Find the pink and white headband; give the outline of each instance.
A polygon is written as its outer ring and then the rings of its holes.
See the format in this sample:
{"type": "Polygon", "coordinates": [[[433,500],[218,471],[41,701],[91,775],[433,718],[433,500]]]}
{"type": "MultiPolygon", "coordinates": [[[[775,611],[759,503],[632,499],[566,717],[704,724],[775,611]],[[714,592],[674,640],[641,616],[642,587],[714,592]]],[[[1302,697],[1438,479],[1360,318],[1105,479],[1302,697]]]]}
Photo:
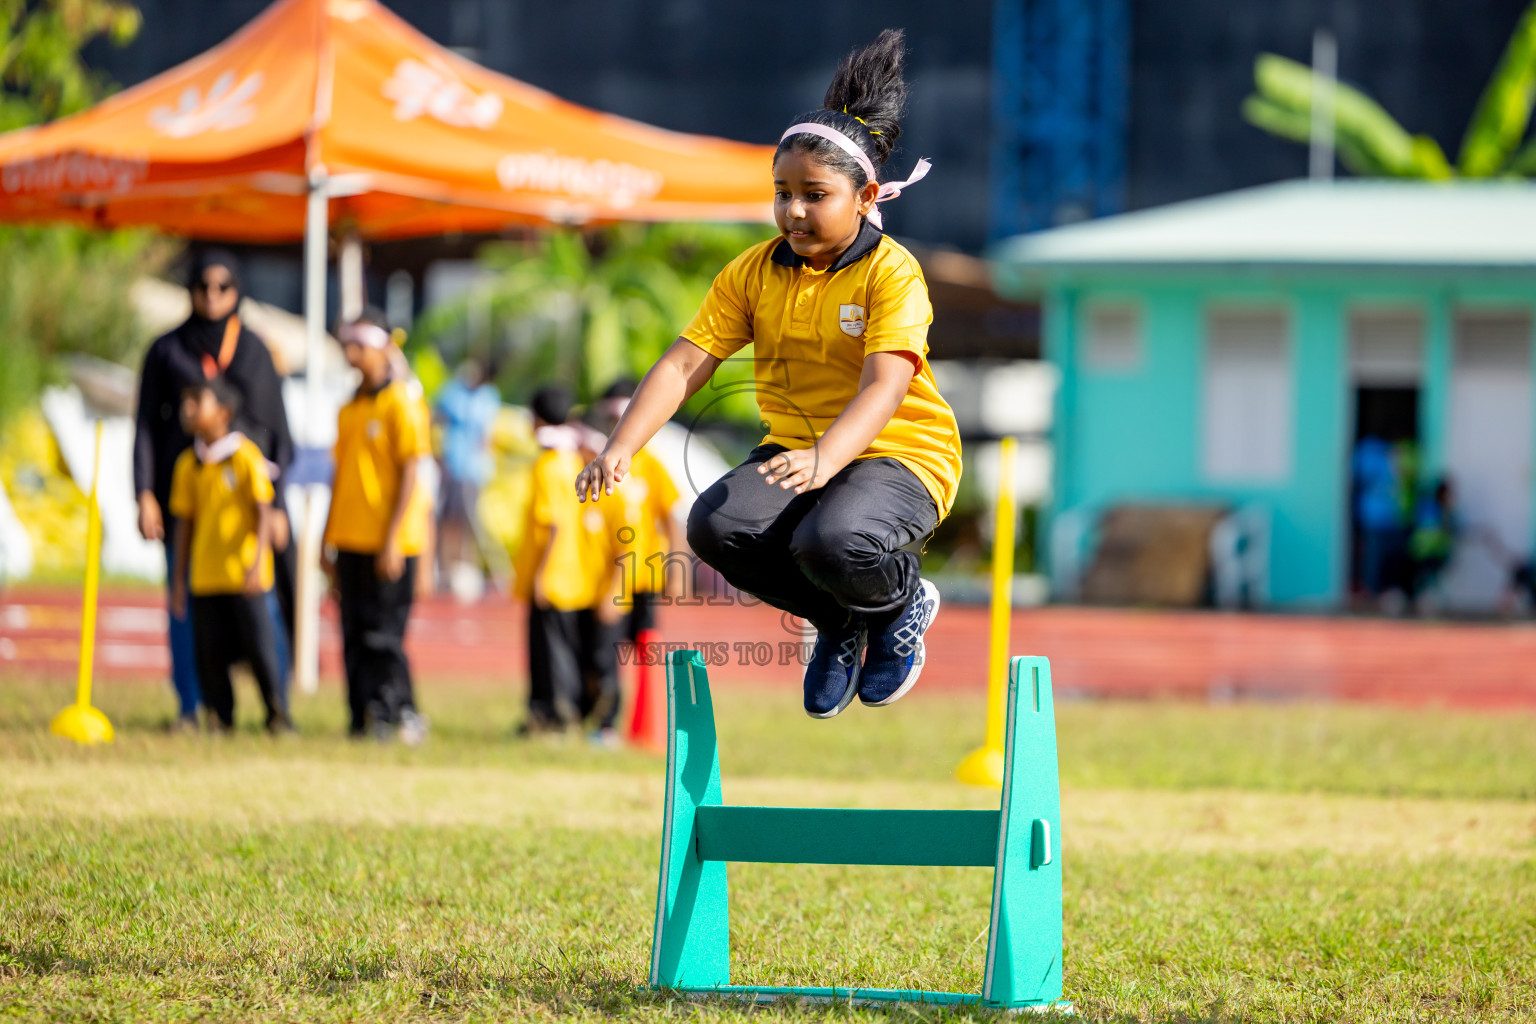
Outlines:
{"type": "MultiPolygon", "coordinates": [[[[803,122],[791,126],[781,137],[780,143],[797,134],[811,134],[832,142],[854,158],[870,181],[877,181],[877,175],[872,161],[859,145],[842,132],[821,124],[810,122],[803,122]]],[[[898,197],[904,188],[924,178],[931,168],[931,162],[923,157],[917,162],[908,178],[902,181],[881,183],[875,200],[876,204],[898,197]]],[[[872,206],[867,218],[877,228],[883,228],[882,218],[877,206],[872,206]]]]}
{"type": "Polygon", "coordinates": [[[357,344],[374,349],[385,349],[391,341],[391,334],[378,325],[366,322],[361,322],[348,325],[341,332],[341,340],[343,344],[357,344]]]}

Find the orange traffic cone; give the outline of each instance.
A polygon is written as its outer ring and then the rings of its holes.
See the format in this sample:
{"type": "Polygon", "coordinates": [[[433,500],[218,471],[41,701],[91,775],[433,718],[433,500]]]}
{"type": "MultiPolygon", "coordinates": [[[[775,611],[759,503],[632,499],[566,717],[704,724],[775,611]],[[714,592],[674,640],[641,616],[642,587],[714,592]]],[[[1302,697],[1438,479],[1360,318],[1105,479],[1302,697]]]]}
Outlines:
{"type": "Polygon", "coordinates": [[[637,675],[633,711],[627,739],[631,745],[655,751],[666,750],[666,712],[663,702],[665,698],[659,661],[655,656],[659,639],[659,632],[653,628],[639,631],[636,642],[637,675]]]}

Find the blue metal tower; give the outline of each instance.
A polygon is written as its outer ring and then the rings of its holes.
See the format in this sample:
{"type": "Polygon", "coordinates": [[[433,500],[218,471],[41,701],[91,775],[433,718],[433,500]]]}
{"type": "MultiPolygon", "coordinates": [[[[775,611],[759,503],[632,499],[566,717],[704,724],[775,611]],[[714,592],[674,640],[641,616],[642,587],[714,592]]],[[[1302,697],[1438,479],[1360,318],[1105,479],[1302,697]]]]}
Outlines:
{"type": "Polygon", "coordinates": [[[1129,58],[1129,0],[994,0],[992,201],[991,232],[993,239],[1119,211],[1124,203],[1125,153],[1129,58]]]}

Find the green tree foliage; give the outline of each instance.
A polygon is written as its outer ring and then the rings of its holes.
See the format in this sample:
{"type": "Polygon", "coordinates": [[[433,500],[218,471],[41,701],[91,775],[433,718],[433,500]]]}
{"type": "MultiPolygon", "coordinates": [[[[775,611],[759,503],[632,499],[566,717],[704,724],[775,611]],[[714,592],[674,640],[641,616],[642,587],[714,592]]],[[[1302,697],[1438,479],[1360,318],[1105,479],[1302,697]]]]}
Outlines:
{"type": "Polygon", "coordinates": [[[62,358],[80,353],[118,362],[133,360],[148,340],[128,297],[132,283],[145,273],[146,265],[163,265],[169,247],[143,232],[94,233],[70,227],[0,227],[0,343],[5,349],[0,361],[0,420],[33,401],[43,385],[62,376],[62,358]]]}
{"type": "MultiPolygon", "coordinates": [[[[129,301],[129,289],[136,278],[162,264],[170,249],[147,232],[94,232],[74,227],[0,226],[0,343],[5,349],[0,363],[0,419],[32,401],[43,384],[60,373],[60,358],[77,352],[120,361],[133,357],[146,339],[129,301]]],[[[109,92],[109,84],[80,60],[81,47],[102,35],[122,45],[139,30],[139,13],[132,4],[111,0],[0,0],[0,131],[40,123],[83,110],[109,92]]]]}
{"type": "MultiPolygon", "coordinates": [[[[471,354],[499,365],[498,380],[508,400],[525,400],[539,385],[555,380],[571,385],[582,400],[590,400],[618,377],[644,375],[693,316],[718,271],[748,246],[770,236],[772,230],[753,226],[685,224],[624,224],[585,234],[570,230],[545,232],[527,242],[497,242],[484,247],[479,258],[492,275],[459,296],[425,311],[414,330],[415,344],[435,344],[450,362],[471,354]]],[[[730,360],[684,410],[717,419],[756,423],[759,415],[748,382],[752,374],[749,357],[730,360]]]]}
{"type": "Polygon", "coordinates": [[[88,107],[111,90],[108,81],[80,60],[81,47],[101,35],[122,46],[137,35],[141,17],[134,4],[113,0],[0,0],[0,132],[72,114],[88,107]]]}
{"type": "MultiPolygon", "coordinates": [[[[1338,82],[1334,87],[1335,143],[1341,163],[1354,174],[1375,177],[1398,177],[1440,180],[1453,178],[1524,177],[1536,174],[1536,140],[1525,142],[1536,95],[1536,4],[1526,9],[1483,93],[1463,139],[1457,163],[1453,167],[1439,145],[1430,136],[1409,134],[1380,104],[1353,87],[1338,82]]],[[[1255,93],[1245,100],[1242,111],[1249,122],[1279,137],[1303,143],[1310,141],[1312,104],[1325,86],[1309,66],[1267,52],[1255,60],[1255,93]]]]}

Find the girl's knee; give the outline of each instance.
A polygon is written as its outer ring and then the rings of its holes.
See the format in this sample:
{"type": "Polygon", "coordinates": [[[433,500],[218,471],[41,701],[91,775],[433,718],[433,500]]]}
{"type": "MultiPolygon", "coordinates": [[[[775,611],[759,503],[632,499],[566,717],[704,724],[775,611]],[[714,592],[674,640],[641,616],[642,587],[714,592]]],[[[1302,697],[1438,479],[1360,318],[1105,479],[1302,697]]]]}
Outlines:
{"type": "Polygon", "coordinates": [[[686,525],[686,536],[689,546],[698,557],[707,563],[713,564],[725,547],[732,524],[719,515],[702,500],[694,501],[686,525]]]}
{"type": "Polygon", "coordinates": [[[868,536],[852,526],[825,523],[808,517],[796,530],[792,538],[790,548],[796,562],[812,579],[831,580],[868,564],[873,559],[877,559],[879,553],[868,536]]]}

